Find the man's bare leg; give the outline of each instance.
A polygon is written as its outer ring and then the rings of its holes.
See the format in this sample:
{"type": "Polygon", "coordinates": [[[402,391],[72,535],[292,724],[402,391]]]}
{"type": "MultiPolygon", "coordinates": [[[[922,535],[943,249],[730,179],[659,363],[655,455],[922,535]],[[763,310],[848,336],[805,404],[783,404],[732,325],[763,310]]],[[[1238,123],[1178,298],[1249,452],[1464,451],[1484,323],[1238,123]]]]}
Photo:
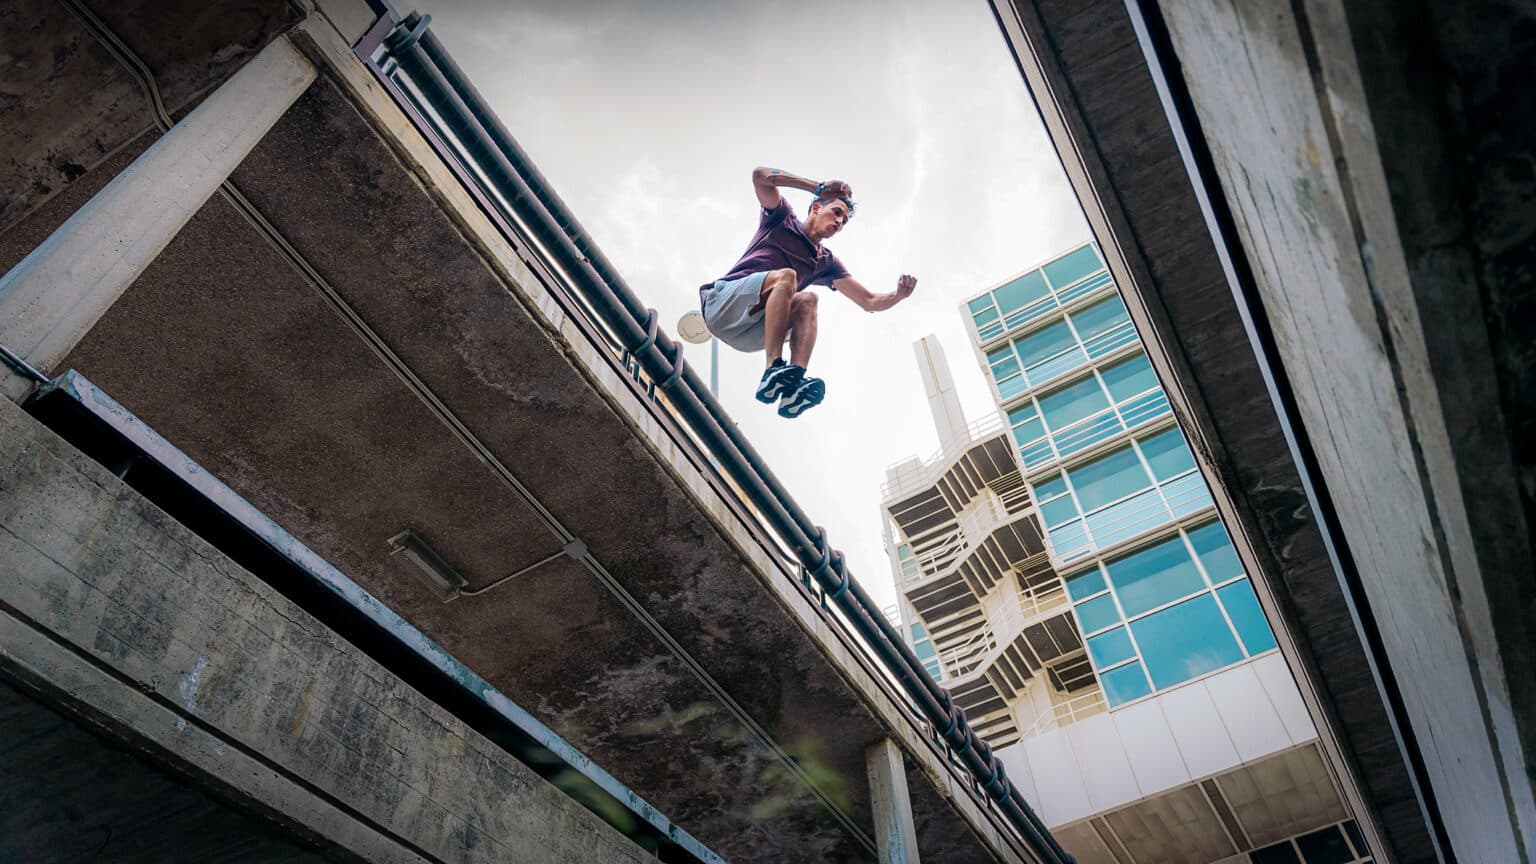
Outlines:
{"type": "Polygon", "coordinates": [[[817,334],[817,308],[818,298],[816,294],[806,291],[794,295],[791,302],[789,332],[790,352],[790,363],[807,368],[815,343],[817,334]]]}
{"type": "Polygon", "coordinates": [[[774,361],[782,358],[783,348],[790,328],[792,303],[795,298],[798,279],[794,270],[787,268],[768,272],[763,283],[761,301],[764,305],[765,351],[765,365],[771,366],[774,361]]]}

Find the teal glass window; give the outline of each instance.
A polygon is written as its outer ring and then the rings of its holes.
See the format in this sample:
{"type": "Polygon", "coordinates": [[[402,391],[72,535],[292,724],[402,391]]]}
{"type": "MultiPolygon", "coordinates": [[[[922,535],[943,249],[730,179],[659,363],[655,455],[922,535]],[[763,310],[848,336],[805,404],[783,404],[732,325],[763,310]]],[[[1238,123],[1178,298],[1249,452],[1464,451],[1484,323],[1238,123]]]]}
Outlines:
{"type": "Polygon", "coordinates": [[[1154,686],[1163,689],[1242,660],[1244,655],[1213,597],[1206,593],[1130,623],[1137,644],[1142,647],[1142,658],[1154,686]]]}
{"type": "Polygon", "coordinates": [[[1022,445],[1038,440],[1044,435],[1044,428],[1039,418],[1035,418],[1013,426],[1013,435],[1017,444],[1022,445]]]}
{"type": "Polygon", "coordinates": [[[1176,536],[1169,539],[1106,564],[1110,581],[1115,587],[1127,615],[1134,616],[1204,588],[1206,584],[1196,569],[1180,537],[1176,536]]]}
{"type": "Polygon", "coordinates": [[[1065,584],[1069,596],[1074,600],[1078,600],[1102,591],[1107,587],[1101,572],[1096,568],[1068,578],[1065,584]]]}
{"type": "Polygon", "coordinates": [[[1140,460],[1130,447],[1126,447],[1084,465],[1071,469],[1067,472],[1070,477],[1080,503],[1085,512],[1091,511],[1151,486],[1151,482],[1140,460]]]}
{"type": "Polygon", "coordinates": [[[1079,382],[1040,398],[1040,411],[1051,430],[1060,430],[1109,407],[1109,402],[1095,377],[1091,375],[1079,382]]]}
{"type": "Polygon", "coordinates": [[[1052,285],[1059,289],[1104,268],[1093,246],[1087,245],[1045,265],[1042,269],[1052,285]]]}
{"type": "Polygon", "coordinates": [[[1217,584],[1242,575],[1244,571],[1241,562],[1231,544],[1222,524],[1216,521],[1192,530],[1188,534],[1190,542],[1213,584],[1217,584]]]}
{"type": "Polygon", "coordinates": [[[1066,484],[1061,475],[1057,474],[1045,479],[1035,485],[1037,500],[1046,500],[1067,492],[1066,484]]]}
{"type": "Polygon", "coordinates": [[[1158,386],[1158,382],[1146,356],[1142,354],[1103,369],[1101,374],[1111,397],[1117,404],[1158,386]]]}
{"type": "Polygon", "coordinates": [[[1049,293],[1044,279],[1039,270],[1033,270],[996,289],[993,293],[999,308],[1006,314],[1045,297],[1049,293]]]}
{"type": "Polygon", "coordinates": [[[987,353],[987,360],[995,378],[999,380],[1019,372],[1019,364],[1010,346],[1004,346],[987,353]]]}
{"type": "Polygon", "coordinates": [[[921,660],[925,660],[936,656],[936,649],[931,641],[925,640],[914,645],[914,654],[921,660]]]}
{"type": "Polygon", "coordinates": [[[969,301],[967,305],[970,312],[975,316],[980,314],[987,310],[992,310],[995,316],[995,309],[993,305],[991,294],[986,294],[969,301]]]}
{"type": "Polygon", "coordinates": [[[1106,594],[1091,600],[1087,601],[1075,606],[1084,633],[1093,633],[1115,624],[1121,620],[1112,595],[1106,594]]]}
{"type": "Polygon", "coordinates": [[[911,632],[913,641],[919,641],[927,638],[928,634],[924,626],[921,622],[911,624],[911,632]]]}
{"type": "Polygon", "coordinates": [[[1018,340],[1014,343],[1025,368],[1030,368],[1075,346],[1077,342],[1066,321],[1062,320],[1018,340]]]}
{"type": "Polygon", "coordinates": [[[1151,690],[1141,663],[1134,662],[1100,674],[1100,682],[1107,700],[1111,706],[1116,706],[1149,694],[1151,690]]]}
{"type": "Polygon", "coordinates": [[[1069,315],[1083,342],[1087,342],[1094,337],[1129,321],[1128,314],[1121,300],[1117,297],[1112,296],[1069,315]]]}
{"type": "Polygon", "coordinates": [[[1062,496],[1039,505],[1041,516],[1047,526],[1052,527],[1057,526],[1075,519],[1079,515],[1075,504],[1070,496],[1062,496]]]}
{"type": "Polygon", "coordinates": [[[1269,626],[1250,582],[1246,578],[1217,589],[1218,596],[1249,655],[1255,655],[1277,647],[1277,643],[1269,626]]]}
{"type": "Polygon", "coordinates": [[[1087,646],[1097,669],[1105,669],[1116,665],[1135,656],[1135,650],[1126,628],[1118,627],[1087,639],[1087,646]]]}
{"type": "Polygon", "coordinates": [[[1138,441],[1143,454],[1152,470],[1153,475],[1160,481],[1169,479],[1193,469],[1195,465],[1192,455],[1179,429],[1175,427],[1153,436],[1138,441]]]}
{"type": "Polygon", "coordinates": [[[998,311],[989,305],[987,307],[977,312],[973,313],[973,319],[978,328],[997,319],[999,315],[998,311]]]}

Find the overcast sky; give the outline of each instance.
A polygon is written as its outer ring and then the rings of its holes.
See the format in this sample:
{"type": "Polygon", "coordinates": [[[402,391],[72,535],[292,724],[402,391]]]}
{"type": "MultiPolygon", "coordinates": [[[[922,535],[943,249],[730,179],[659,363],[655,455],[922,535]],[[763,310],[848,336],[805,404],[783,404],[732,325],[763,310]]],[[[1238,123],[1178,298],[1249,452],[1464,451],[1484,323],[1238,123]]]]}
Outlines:
{"type": "MultiPolygon", "coordinates": [[[[884,605],[896,598],[882,544],[879,491],[888,465],[938,447],[911,344],[936,332],[948,356],[969,419],[995,410],[960,316],[961,301],[1089,237],[1088,229],[985,0],[838,0],[834,2],[723,0],[419,0],[437,34],[636,292],[659,310],[670,333],[681,315],[698,307],[697,287],[724,274],[746,246],[759,218],[749,172],[761,164],[815,179],[847,179],[859,204],[857,217],[827,245],[871,291],[889,292],[902,272],[919,277],[915,295],[888,312],[869,314],[822,287],[820,334],[809,372],[827,381],[827,401],[795,420],[783,420],[752,398],[764,358],[721,347],[720,399],[810,516],[825,526],[861,583],[884,605]]],[[[708,380],[708,345],[687,347],[690,363],[708,380]]],[[[790,202],[802,215],[810,196],[786,189],[790,202]]]]}

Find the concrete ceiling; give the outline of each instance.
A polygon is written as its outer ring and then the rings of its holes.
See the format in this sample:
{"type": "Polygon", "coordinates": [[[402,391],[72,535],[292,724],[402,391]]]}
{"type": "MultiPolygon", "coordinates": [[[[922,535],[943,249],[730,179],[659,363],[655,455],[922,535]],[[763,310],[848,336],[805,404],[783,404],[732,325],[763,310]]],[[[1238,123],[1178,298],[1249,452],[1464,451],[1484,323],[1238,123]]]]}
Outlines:
{"type": "Polygon", "coordinates": [[[1302,832],[1348,818],[1315,743],[1283,752],[1210,779],[1182,787],[1053,831],[1060,842],[1084,864],[1205,864],[1265,846],[1302,832]]]}

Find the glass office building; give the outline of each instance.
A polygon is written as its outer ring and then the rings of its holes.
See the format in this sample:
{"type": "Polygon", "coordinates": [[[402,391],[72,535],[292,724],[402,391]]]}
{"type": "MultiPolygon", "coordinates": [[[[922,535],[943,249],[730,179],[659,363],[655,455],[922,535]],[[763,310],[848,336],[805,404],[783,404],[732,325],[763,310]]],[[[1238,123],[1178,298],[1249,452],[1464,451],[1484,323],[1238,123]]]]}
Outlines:
{"type": "Polygon", "coordinates": [[[881,495],[903,628],[931,674],[950,691],[1064,844],[1084,863],[1133,864],[1141,861],[1246,864],[1370,861],[1318,750],[1317,736],[1255,592],[1096,245],[1086,243],[980,293],[962,306],[976,356],[998,410],[971,423],[962,414],[946,359],[931,336],[915,346],[940,444],[935,453],[891,466],[881,495]]]}

